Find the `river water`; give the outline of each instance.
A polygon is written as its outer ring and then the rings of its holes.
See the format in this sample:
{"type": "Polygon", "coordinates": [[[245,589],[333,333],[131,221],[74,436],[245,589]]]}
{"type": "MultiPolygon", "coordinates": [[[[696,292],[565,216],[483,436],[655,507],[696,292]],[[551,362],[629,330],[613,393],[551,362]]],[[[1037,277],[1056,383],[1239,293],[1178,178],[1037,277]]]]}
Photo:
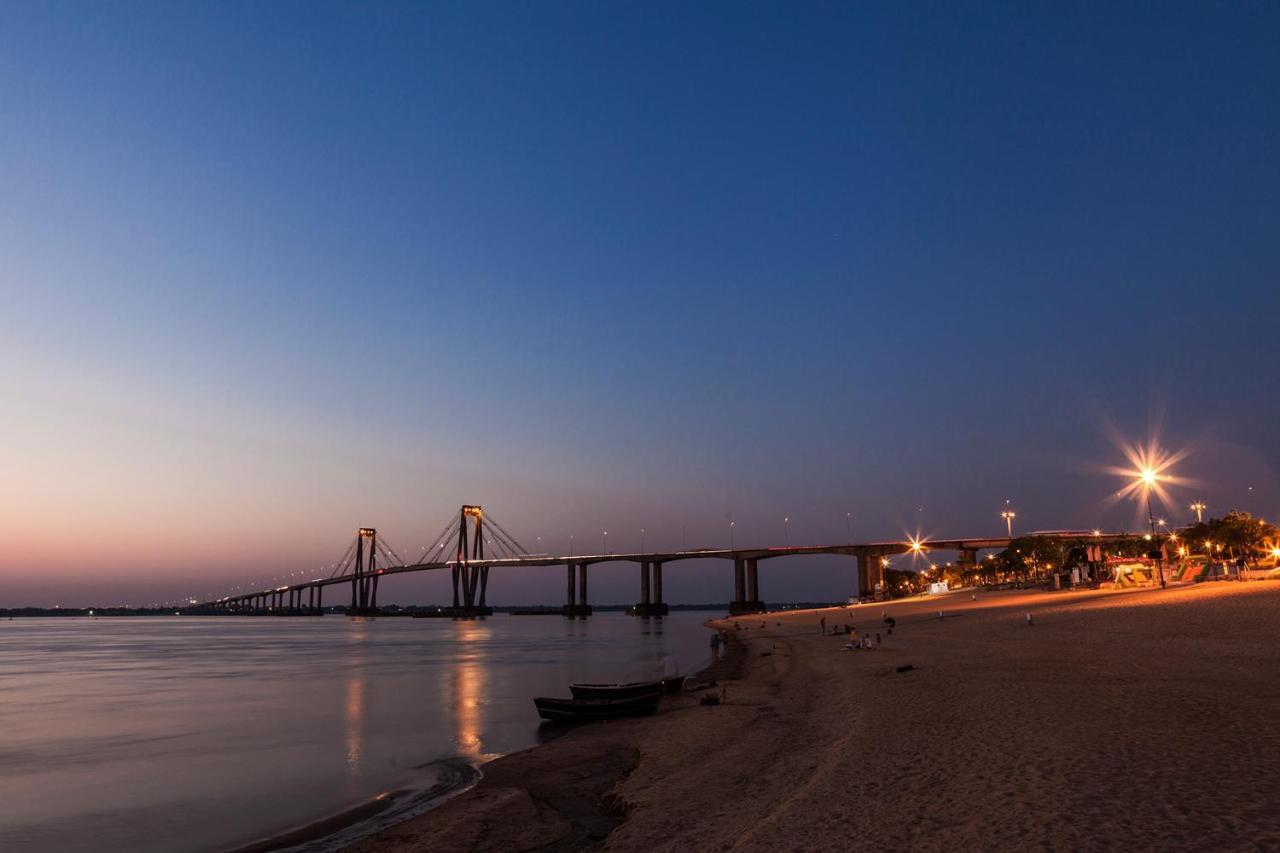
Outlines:
{"type": "Polygon", "coordinates": [[[665,656],[687,673],[709,660],[707,613],[682,612],[657,621],[604,612],[580,621],[554,616],[494,616],[486,620],[208,617],[14,619],[0,624],[0,850],[7,853],[127,850],[137,853],[223,850],[315,821],[394,789],[426,790],[441,781],[441,759],[459,757],[472,764],[535,744],[547,735],[530,700],[533,695],[568,695],[567,682],[637,680],[662,675],[665,656]]]}

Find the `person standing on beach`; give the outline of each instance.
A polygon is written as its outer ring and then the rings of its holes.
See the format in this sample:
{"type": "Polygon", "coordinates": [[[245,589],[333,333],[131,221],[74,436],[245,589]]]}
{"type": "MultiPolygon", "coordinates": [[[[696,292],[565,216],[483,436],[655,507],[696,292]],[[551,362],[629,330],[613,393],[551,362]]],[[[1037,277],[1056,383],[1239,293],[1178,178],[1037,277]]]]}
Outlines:
{"type": "Polygon", "coordinates": [[[820,633],[825,635],[825,621],[826,623],[825,616],[820,618],[820,633]]]}

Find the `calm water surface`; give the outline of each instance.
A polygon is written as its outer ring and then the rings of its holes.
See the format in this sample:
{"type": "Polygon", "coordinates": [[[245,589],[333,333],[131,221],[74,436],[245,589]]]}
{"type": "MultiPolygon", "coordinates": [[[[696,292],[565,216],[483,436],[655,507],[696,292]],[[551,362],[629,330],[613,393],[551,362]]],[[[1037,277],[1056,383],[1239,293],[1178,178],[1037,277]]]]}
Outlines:
{"type": "Polygon", "coordinates": [[[661,675],[664,655],[673,657],[684,673],[709,659],[705,613],[677,613],[663,620],[645,620],[608,612],[583,620],[499,615],[479,622],[432,619],[260,618],[18,619],[0,624],[0,851],[218,851],[318,819],[392,789],[429,787],[436,773],[428,762],[457,755],[476,762],[538,743],[540,730],[532,695],[567,695],[570,680],[633,680],[661,675]]]}

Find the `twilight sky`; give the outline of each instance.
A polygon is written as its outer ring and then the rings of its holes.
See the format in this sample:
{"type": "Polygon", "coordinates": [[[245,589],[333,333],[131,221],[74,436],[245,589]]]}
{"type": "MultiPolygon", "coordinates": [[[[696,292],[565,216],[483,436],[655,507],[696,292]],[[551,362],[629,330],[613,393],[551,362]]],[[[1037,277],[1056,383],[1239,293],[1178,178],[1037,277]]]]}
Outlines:
{"type": "MultiPolygon", "coordinates": [[[[1136,506],[1106,502],[1125,481],[1105,470],[1158,430],[1165,447],[1187,450],[1167,515],[1184,520],[1191,500],[1280,517],[1280,343],[1280,6],[1272,3],[1096,5],[513,3],[4,3],[0,19],[0,606],[141,603],[215,593],[333,562],[362,523],[408,553],[427,543],[461,502],[482,503],[532,551],[598,550],[606,528],[611,550],[657,547],[726,546],[731,512],[737,544],[782,544],[786,514],[792,543],[844,540],[849,512],[855,539],[997,533],[1007,497],[1022,529],[1136,525],[1136,506]]],[[[766,599],[832,598],[851,591],[846,563],[799,560],[761,566],[766,599]]],[[[730,568],[719,563],[668,571],[670,601],[727,600],[730,568]]],[[[563,569],[494,575],[492,602],[559,601],[563,569]]],[[[414,576],[382,585],[385,601],[445,603],[447,578],[414,576]]],[[[633,567],[595,569],[595,603],[636,600],[633,567]]]]}

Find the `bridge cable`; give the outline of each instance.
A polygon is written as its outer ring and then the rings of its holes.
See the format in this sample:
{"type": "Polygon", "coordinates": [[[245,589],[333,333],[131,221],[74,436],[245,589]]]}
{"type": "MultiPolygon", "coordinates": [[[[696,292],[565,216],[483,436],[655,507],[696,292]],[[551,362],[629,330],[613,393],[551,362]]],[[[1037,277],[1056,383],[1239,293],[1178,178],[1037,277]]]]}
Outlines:
{"type": "Polygon", "coordinates": [[[529,553],[526,548],[518,542],[518,540],[501,526],[491,515],[486,518],[493,526],[498,531],[504,536],[518,553],[523,556],[529,553]]]}

